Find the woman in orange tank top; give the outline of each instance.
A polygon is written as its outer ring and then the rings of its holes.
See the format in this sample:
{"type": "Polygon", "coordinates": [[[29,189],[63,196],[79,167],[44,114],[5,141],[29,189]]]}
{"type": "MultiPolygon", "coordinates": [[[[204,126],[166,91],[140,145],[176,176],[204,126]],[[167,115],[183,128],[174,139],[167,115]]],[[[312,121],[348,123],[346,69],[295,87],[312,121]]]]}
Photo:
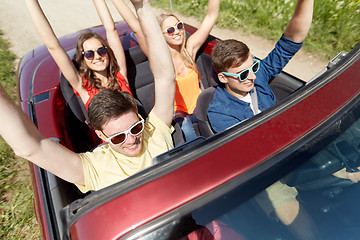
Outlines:
{"type": "Polygon", "coordinates": [[[195,61],[196,54],[209,35],[215,23],[218,16],[220,1],[218,0],[209,0],[208,5],[207,13],[200,27],[186,40],[183,22],[178,19],[174,14],[161,14],[158,20],[163,31],[165,39],[168,44],[175,68],[176,74],[175,114],[175,121],[181,125],[186,141],[192,140],[197,137],[192,124],[193,122],[197,122],[194,112],[196,107],[196,102],[198,97],[201,92],[200,85],[200,76],[195,61]]]}
{"type": "MultiPolygon", "coordinates": [[[[158,19],[166,41],[170,50],[176,73],[176,84],[175,103],[174,107],[175,113],[175,119],[181,126],[187,141],[192,140],[196,135],[192,125],[192,121],[197,121],[194,113],[196,106],[196,102],[198,97],[201,92],[199,80],[200,76],[195,63],[195,58],[198,51],[209,35],[216,21],[219,12],[220,0],[208,0],[207,13],[199,28],[186,40],[184,28],[184,23],[177,18],[174,14],[161,14],[158,19]]],[[[112,1],[121,15],[129,25],[134,32],[141,32],[137,19],[130,12],[123,9],[126,5],[122,0],[112,0],[112,1]]],[[[147,48],[146,44],[141,44],[142,48],[145,54],[147,53],[147,48]]],[[[143,37],[140,34],[138,40],[141,41],[143,37]]]]}

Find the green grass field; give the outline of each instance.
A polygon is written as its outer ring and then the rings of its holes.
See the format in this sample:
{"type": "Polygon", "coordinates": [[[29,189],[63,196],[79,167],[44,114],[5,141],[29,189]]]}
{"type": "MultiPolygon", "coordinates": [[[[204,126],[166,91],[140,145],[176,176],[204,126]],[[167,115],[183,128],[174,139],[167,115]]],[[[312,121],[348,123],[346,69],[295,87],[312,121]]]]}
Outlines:
{"type": "MultiPolygon", "coordinates": [[[[0,229],[0,239],[40,239],[40,232],[36,220],[33,207],[32,197],[33,197],[30,178],[27,161],[19,159],[15,156],[13,152],[3,139],[0,138],[0,195],[1,199],[0,204],[0,229]]],[[[2,38],[0,32],[0,81],[10,96],[16,101],[16,77],[14,63],[15,55],[8,50],[9,43],[2,38]]]]}
{"type": "MultiPolygon", "coordinates": [[[[309,33],[304,44],[304,48],[309,51],[317,53],[325,59],[323,60],[329,60],[341,51],[350,51],[356,44],[360,42],[360,0],[315,0],[313,22],[309,33]]],[[[288,23],[293,13],[297,1],[293,0],[260,0],[256,1],[246,0],[237,1],[233,0],[221,0],[220,11],[216,26],[225,27],[234,30],[239,30],[264,37],[273,40],[278,40],[288,23]]],[[[174,11],[186,16],[196,16],[201,22],[206,12],[207,0],[174,0],[172,4],[174,11]]],[[[152,0],[153,5],[170,11],[170,7],[169,0],[152,0]]]]}

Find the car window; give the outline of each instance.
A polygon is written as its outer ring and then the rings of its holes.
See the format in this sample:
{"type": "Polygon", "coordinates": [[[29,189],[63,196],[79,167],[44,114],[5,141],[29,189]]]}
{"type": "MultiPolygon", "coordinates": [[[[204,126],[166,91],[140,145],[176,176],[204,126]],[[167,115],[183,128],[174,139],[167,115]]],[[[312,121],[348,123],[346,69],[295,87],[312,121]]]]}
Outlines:
{"type": "MultiPolygon", "coordinates": [[[[250,188],[244,190],[241,186],[234,189],[211,202],[201,206],[184,215],[178,214],[165,224],[160,224],[150,232],[141,236],[137,235],[136,239],[256,239],[299,239],[303,237],[309,239],[357,239],[357,235],[360,229],[358,218],[360,211],[358,204],[360,193],[359,183],[354,183],[347,179],[334,176],[336,172],[356,171],[360,164],[360,120],[352,118],[350,123],[344,125],[347,127],[339,127],[339,121],[327,130],[326,136],[311,143],[306,154],[299,154],[295,157],[302,158],[306,157],[307,161],[276,182],[259,193],[252,193],[250,188]],[[300,205],[293,221],[288,222],[284,221],[284,215],[277,213],[284,205],[294,201],[300,205]]],[[[290,203],[288,210],[296,210],[290,203]]]]}

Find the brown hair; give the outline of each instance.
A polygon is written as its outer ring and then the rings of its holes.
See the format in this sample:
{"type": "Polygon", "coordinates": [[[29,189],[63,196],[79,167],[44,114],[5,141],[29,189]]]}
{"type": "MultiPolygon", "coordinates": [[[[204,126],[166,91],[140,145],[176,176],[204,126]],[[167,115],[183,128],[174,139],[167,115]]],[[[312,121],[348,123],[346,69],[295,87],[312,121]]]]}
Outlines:
{"type": "Polygon", "coordinates": [[[215,70],[218,73],[222,72],[226,72],[230,68],[237,67],[246,61],[250,53],[250,51],[246,44],[237,40],[230,39],[228,40],[224,40],[219,42],[214,48],[212,52],[211,60],[215,70]]]}
{"type": "MultiPolygon", "coordinates": [[[[184,32],[183,41],[180,49],[180,53],[185,64],[188,68],[191,68],[198,72],[197,66],[195,62],[191,57],[189,53],[186,48],[186,35],[184,30],[184,32]]],[[[163,27],[163,23],[165,19],[169,17],[173,17],[180,21],[174,14],[170,14],[164,13],[158,16],[157,19],[161,28],[163,27]]]]}
{"type": "Polygon", "coordinates": [[[102,89],[101,80],[97,78],[91,69],[86,65],[82,52],[84,51],[83,46],[84,42],[89,39],[94,38],[101,42],[103,46],[107,47],[107,52],[109,59],[109,64],[107,68],[107,77],[108,81],[107,88],[117,90],[121,90],[116,78],[116,74],[119,70],[119,66],[117,62],[114,54],[112,50],[101,36],[94,32],[88,30],[80,35],[77,41],[76,51],[74,59],[78,67],[79,73],[84,76],[86,80],[90,83],[90,88],[102,89]]]}
{"type": "Polygon", "coordinates": [[[118,117],[130,111],[134,111],[136,114],[138,113],[137,106],[133,97],[127,92],[123,91],[119,91],[108,89],[104,89],[97,93],[90,102],[88,108],[88,114],[91,126],[96,130],[102,130],[102,128],[107,122],[113,118],[118,117]]]}

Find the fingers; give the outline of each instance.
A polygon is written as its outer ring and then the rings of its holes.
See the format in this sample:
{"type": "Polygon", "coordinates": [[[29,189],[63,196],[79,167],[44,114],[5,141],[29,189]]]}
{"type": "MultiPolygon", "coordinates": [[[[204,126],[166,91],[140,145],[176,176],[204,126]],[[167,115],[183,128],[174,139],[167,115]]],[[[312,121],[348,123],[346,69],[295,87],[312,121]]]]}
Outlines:
{"type": "Polygon", "coordinates": [[[347,178],[354,183],[358,183],[360,180],[360,172],[355,172],[351,173],[347,172],[347,178]]]}

